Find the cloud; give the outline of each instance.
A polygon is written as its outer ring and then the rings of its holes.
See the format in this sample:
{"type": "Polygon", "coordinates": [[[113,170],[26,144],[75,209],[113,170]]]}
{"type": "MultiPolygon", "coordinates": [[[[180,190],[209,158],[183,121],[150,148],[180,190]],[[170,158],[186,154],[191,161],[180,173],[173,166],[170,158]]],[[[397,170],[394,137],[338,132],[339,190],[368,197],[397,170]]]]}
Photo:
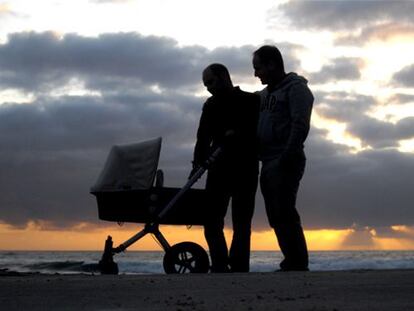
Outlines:
{"type": "Polygon", "coordinates": [[[414,87],[414,64],[413,64],[404,68],[400,71],[394,74],[393,79],[393,81],[404,87],[414,87]]]}
{"type": "Polygon", "coordinates": [[[346,92],[325,92],[319,91],[315,93],[315,108],[317,109],[318,113],[329,119],[333,119],[339,122],[351,122],[360,119],[368,111],[377,104],[374,97],[346,92]]]}
{"type": "Polygon", "coordinates": [[[375,237],[384,238],[410,239],[414,241],[414,229],[413,227],[401,226],[393,226],[391,227],[381,227],[375,228],[375,232],[373,232],[373,233],[375,237]]]}
{"type": "Polygon", "coordinates": [[[361,29],[358,34],[353,34],[339,35],[337,39],[335,40],[335,44],[342,45],[362,45],[375,40],[388,42],[386,41],[396,38],[409,38],[414,36],[414,24],[402,24],[398,22],[393,22],[377,25],[373,25],[367,26],[361,29]]]}
{"type": "Polygon", "coordinates": [[[361,67],[362,61],[357,58],[337,58],[330,61],[329,64],[323,66],[319,72],[309,74],[309,79],[313,84],[324,83],[332,81],[347,80],[356,80],[360,78],[360,73],[359,68],[361,67]]]}
{"type": "Polygon", "coordinates": [[[411,188],[414,160],[411,154],[406,154],[393,150],[370,150],[353,154],[347,153],[345,147],[327,142],[320,137],[323,133],[313,133],[307,143],[308,164],[299,194],[298,201],[298,207],[301,213],[305,227],[312,228],[348,228],[355,224],[362,226],[389,226],[403,223],[408,224],[414,224],[414,213],[411,208],[413,197],[411,188]]]}
{"type": "Polygon", "coordinates": [[[97,77],[101,77],[124,80],[128,78],[140,83],[151,84],[156,83],[166,87],[175,87],[181,84],[199,81],[199,77],[202,66],[203,57],[194,63],[196,59],[193,55],[205,56],[207,50],[200,47],[181,49],[177,46],[177,42],[169,38],[157,37],[144,37],[134,33],[114,34],[101,35],[97,38],[89,38],[76,35],[66,35],[61,38],[53,33],[29,33],[10,34],[8,42],[0,47],[0,67],[3,72],[0,83],[10,87],[17,87],[27,90],[49,90],[68,81],[71,77],[77,77],[86,81],[92,81],[97,77]]]}
{"type": "MultiPolygon", "coordinates": [[[[184,184],[189,170],[198,118],[201,110],[201,101],[191,97],[182,97],[162,104],[164,98],[156,94],[147,94],[147,99],[135,100],[131,97],[80,97],[46,98],[28,105],[0,105],[0,139],[2,146],[0,157],[2,195],[0,201],[2,221],[16,225],[23,225],[29,220],[46,220],[63,227],[82,221],[98,222],[96,204],[93,197],[87,192],[98,176],[110,148],[114,144],[132,143],[158,136],[164,137],[160,166],[166,173],[166,186],[180,186],[184,184]]],[[[413,199],[411,188],[414,160],[412,156],[389,150],[363,152],[351,155],[346,146],[336,145],[326,140],[326,133],[313,128],[306,145],[308,164],[299,194],[298,205],[306,228],[347,228],[355,223],[365,226],[383,226],[414,223],[414,213],[411,208],[413,199]]],[[[254,227],[258,229],[268,228],[263,206],[257,206],[254,227]]],[[[262,201],[258,191],[258,202],[262,201]]]]}
{"type": "Polygon", "coordinates": [[[405,104],[414,102],[414,95],[404,94],[398,94],[398,93],[394,95],[390,98],[390,103],[400,105],[400,104],[403,105],[405,104]]]}
{"type": "MultiPolygon", "coordinates": [[[[343,92],[315,92],[316,103],[315,108],[319,115],[325,118],[346,124],[346,130],[348,134],[361,140],[362,145],[366,147],[369,146],[373,148],[378,149],[397,147],[399,140],[414,138],[414,119],[411,117],[404,118],[395,123],[388,122],[370,117],[367,113],[378,104],[374,97],[362,95],[354,95],[343,92]]],[[[411,97],[402,96],[393,98],[398,104],[401,101],[407,100],[411,97]]]]}
{"type": "MultiPolygon", "coordinates": [[[[221,62],[227,65],[231,73],[236,75],[253,77],[251,66],[251,56],[255,46],[245,46],[238,48],[219,48],[212,50],[199,46],[179,47],[177,42],[171,38],[150,36],[144,36],[134,33],[103,34],[95,38],[69,34],[62,37],[52,32],[42,33],[27,32],[10,35],[8,42],[0,46],[0,86],[21,89],[27,92],[48,92],[68,83],[75,78],[85,83],[87,87],[102,91],[106,90],[111,84],[116,87],[120,87],[126,83],[130,86],[134,84],[156,85],[161,88],[174,89],[184,87],[192,88],[200,86],[201,72],[210,62],[221,62]]],[[[286,57],[292,64],[298,64],[297,60],[286,52],[286,57]]]]}
{"type": "MultiPolygon", "coordinates": [[[[180,47],[171,38],[144,36],[134,33],[107,34],[92,38],[72,34],[61,37],[51,33],[21,33],[10,36],[8,41],[0,46],[0,84],[3,89],[19,89],[34,95],[34,100],[26,104],[9,103],[0,105],[0,172],[0,220],[10,224],[23,227],[28,221],[42,221],[58,227],[68,226],[84,221],[99,223],[95,200],[88,192],[98,176],[111,146],[115,144],[132,143],[163,135],[160,166],[166,173],[165,185],[180,187],[185,183],[191,166],[192,150],[202,105],[205,99],[194,95],[194,90],[201,89],[201,71],[210,61],[226,63],[238,81],[252,77],[251,58],[254,46],[226,47],[209,50],[199,46],[180,47]],[[80,83],[84,89],[77,96],[63,91],[62,86],[70,88],[73,81],[80,83]]],[[[306,228],[347,228],[355,223],[365,226],[409,225],[414,223],[414,212],[411,207],[414,199],[411,188],[414,164],[412,155],[379,147],[373,150],[352,154],[347,146],[333,143],[326,138],[327,132],[312,128],[306,147],[308,159],[308,166],[300,189],[298,205],[306,228]]],[[[374,98],[356,94],[315,92],[315,109],[325,116],[347,123],[352,132],[374,146],[384,145],[382,141],[390,141],[386,145],[411,132],[411,119],[402,120],[391,129],[364,115],[376,102],[374,98]],[[378,125],[382,130],[377,134],[375,129],[378,125]]],[[[269,228],[259,193],[254,229],[269,228]]],[[[295,52],[299,47],[281,43],[285,56],[293,65],[298,64],[295,52]]],[[[332,75],[342,71],[337,68],[330,68],[332,75]]]]}
{"type": "Polygon", "coordinates": [[[0,202],[2,219],[11,224],[22,225],[30,219],[51,221],[63,226],[82,221],[97,221],[96,205],[88,191],[98,176],[110,147],[114,144],[132,143],[159,136],[164,136],[163,150],[167,154],[161,158],[161,165],[166,168],[175,167],[186,167],[180,174],[171,177],[168,183],[177,185],[190,168],[191,150],[186,144],[190,144],[194,139],[195,120],[187,108],[194,105],[193,110],[201,111],[201,103],[192,98],[176,97],[163,104],[165,98],[156,94],[148,94],[146,100],[142,97],[135,100],[121,98],[79,97],[43,98],[28,105],[0,105],[0,140],[3,145],[0,155],[0,164],[2,168],[0,183],[3,188],[0,202]]]}
{"type": "MultiPolygon", "coordinates": [[[[83,84],[87,89],[103,92],[132,89],[141,85],[150,86],[155,86],[161,89],[181,89],[186,92],[190,92],[200,88],[201,72],[209,63],[218,62],[226,65],[236,82],[255,82],[251,61],[252,53],[257,47],[249,45],[238,47],[221,47],[211,50],[198,46],[192,46],[180,47],[176,41],[168,37],[143,36],[137,33],[126,33],[102,34],[97,37],[85,37],[74,34],[69,34],[62,36],[52,32],[37,33],[32,32],[10,34],[8,41],[0,47],[0,87],[19,89],[27,92],[48,93],[69,84],[75,80],[83,84]]],[[[296,70],[300,64],[297,53],[302,47],[294,44],[281,43],[277,45],[282,49],[288,67],[292,70],[296,70]]]]}
{"type": "Polygon", "coordinates": [[[353,225],[350,232],[344,240],[341,245],[342,248],[351,249],[374,249],[379,246],[380,248],[385,246],[400,249],[411,245],[414,240],[414,227],[402,226],[395,226],[363,227],[357,225],[353,225]]]}
{"type": "Polygon", "coordinates": [[[373,235],[371,229],[366,227],[364,228],[358,228],[355,226],[353,226],[353,231],[347,236],[343,242],[342,241],[341,247],[345,248],[349,248],[368,249],[373,248],[375,243],[374,244],[373,235]]]}
{"type": "Polygon", "coordinates": [[[414,138],[414,117],[409,117],[399,120],[396,124],[380,121],[379,120],[367,117],[362,117],[358,123],[354,122],[348,126],[348,132],[359,138],[367,145],[377,148],[395,147],[398,146],[397,141],[401,140],[414,138]]]}
{"type": "Polygon", "coordinates": [[[414,3],[410,1],[349,1],[345,0],[329,1],[324,1],[289,1],[274,8],[274,13],[280,12],[290,19],[292,25],[297,28],[311,29],[343,30],[347,31],[372,24],[377,23],[387,23],[392,21],[405,23],[413,23],[411,11],[414,11],[414,3]]]}

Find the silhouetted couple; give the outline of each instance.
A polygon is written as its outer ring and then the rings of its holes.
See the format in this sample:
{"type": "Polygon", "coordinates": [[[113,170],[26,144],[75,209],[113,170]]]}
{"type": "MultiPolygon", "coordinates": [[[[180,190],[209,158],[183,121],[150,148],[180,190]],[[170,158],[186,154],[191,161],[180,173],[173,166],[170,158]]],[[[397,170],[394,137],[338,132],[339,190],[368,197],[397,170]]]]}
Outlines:
{"type": "Polygon", "coordinates": [[[274,46],[263,46],[253,53],[254,74],[268,87],[254,94],[242,91],[239,87],[234,87],[228,69],[223,64],[211,64],[202,72],[203,83],[212,96],[205,102],[200,120],[194,153],[193,168],[200,166],[217,146],[223,146],[223,153],[209,170],[206,183],[210,209],[204,228],[205,237],[209,247],[212,263],[211,272],[249,272],[251,224],[258,181],[259,159],[261,163],[260,183],[269,224],[274,230],[284,258],[280,265],[281,271],[308,270],[308,252],[299,214],[296,209],[296,197],[305,166],[304,142],[309,131],[313,97],[304,78],[294,73],[285,73],[283,59],[278,49],[274,46]],[[232,205],[233,236],[230,250],[228,250],[223,232],[225,215],[231,198],[232,205]],[[230,137],[225,136],[230,130],[234,134],[230,137]]]}

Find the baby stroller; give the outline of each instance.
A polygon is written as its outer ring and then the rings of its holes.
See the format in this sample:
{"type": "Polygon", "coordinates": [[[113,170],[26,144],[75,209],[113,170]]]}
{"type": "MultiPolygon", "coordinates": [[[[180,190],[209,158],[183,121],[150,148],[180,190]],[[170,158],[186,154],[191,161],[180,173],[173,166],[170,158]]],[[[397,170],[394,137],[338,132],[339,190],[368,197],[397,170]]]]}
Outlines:
{"type": "Polygon", "coordinates": [[[171,246],[158,228],[160,224],[173,225],[203,225],[208,217],[207,198],[206,191],[201,189],[189,189],[199,179],[210,165],[214,162],[221,152],[223,148],[217,148],[203,165],[198,168],[183,188],[163,187],[163,172],[157,169],[161,147],[162,138],[158,138],[136,144],[112,147],[102,171],[96,183],[91,189],[91,193],[96,196],[97,201],[99,218],[106,221],[121,222],[144,223],[144,228],[129,239],[114,248],[111,236],[107,238],[103,255],[98,267],[102,274],[118,274],[118,267],[113,259],[113,255],[122,252],[147,234],[153,234],[165,252],[163,260],[163,266],[166,273],[206,273],[209,269],[209,259],[205,250],[198,244],[191,242],[182,242],[171,246]]]}

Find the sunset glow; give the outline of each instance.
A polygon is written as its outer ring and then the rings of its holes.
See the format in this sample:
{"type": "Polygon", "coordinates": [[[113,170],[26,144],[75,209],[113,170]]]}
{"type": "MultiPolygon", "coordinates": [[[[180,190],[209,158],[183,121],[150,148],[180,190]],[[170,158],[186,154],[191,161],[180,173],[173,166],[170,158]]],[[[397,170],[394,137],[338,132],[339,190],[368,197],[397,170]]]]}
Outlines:
{"type": "MultiPolygon", "coordinates": [[[[144,227],[138,225],[112,226],[97,228],[87,224],[83,224],[69,230],[54,230],[42,229],[32,223],[25,229],[16,229],[4,224],[0,224],[0,250],[102,250],[107,236],[111,235],[116,246],[125,241],[144,227]]],[[[414,228],[409,228],[405,226],[394,226],[393,230],[409,234],[406,239],[380,237],[372,235],[372,244],[353,246],[344,245],[344,241],[353,233],[354,229],[334,230],[304,230],[309,249],[313,251],[358,250],[414,250],[414,243],[408,238],[414,236],[414,228]]],[[[160,230],[171,245],[181,242],[188,241],[196,242],[207,249],[207,245],[205,241],[202,228],[198,227],[192,227],[188,229],[184,226],[161,226],[160,230]]],[[[252,250],[279,250],[273,230],[252,232],[252,250]]],[[[147,235],[132,246],[127,250],[162,250],[155,240],[151,235],[147,235]]],[[[231,242],[232,231],[226,228],[225,233],[227,242],[231,242]]]]}

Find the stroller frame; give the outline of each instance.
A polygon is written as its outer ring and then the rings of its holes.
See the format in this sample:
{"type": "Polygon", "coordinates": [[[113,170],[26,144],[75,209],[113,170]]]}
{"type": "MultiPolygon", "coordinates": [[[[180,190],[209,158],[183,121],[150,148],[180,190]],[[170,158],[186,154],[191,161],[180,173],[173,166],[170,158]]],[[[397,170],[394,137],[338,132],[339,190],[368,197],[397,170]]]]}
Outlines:
{"type": "MultiPolygon", "coordinates": [[[[156,216],[154,220],[146,223],[143,229],[116,247],[113,247],[112,237],[108,236],[105,242],[104,252],[99,263],[99,267],[101,274],[119,274],[118,265],[113,261],[113,256],[124,251],[129,247],[148,234],[152,234],[165,252],[163,266],[166,273],[207,273],[210,267],[209,259],[206,251],[198,244],[191,242],[182,242],[171,246],[159,229],[160,223],[174,207],[179,199],[184,195],[205,172],[215,162],[222,152],[223,148],[219,146],[209,157],[195,172],[186,183],[161,211],[156,216]]],[[[158,170],[156,176],[156,184],[162,187],[163,181],[163,174],[161,170],[158,170]]]]}

